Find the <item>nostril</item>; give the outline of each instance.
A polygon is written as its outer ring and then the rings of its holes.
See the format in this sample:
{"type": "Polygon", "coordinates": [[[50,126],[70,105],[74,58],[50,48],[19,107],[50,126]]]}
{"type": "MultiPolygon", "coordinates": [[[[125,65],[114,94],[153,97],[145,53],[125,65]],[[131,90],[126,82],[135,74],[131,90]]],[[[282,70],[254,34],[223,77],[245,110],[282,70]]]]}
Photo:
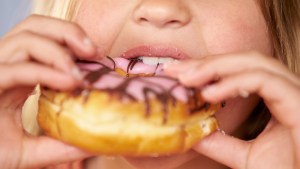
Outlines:
{"type": "Polygon", "coordinates": [[[142,17],[142,18],[139,19],[141,23],[142,22],[148,22],[148,19],[142,17]]]}
{"type": "Polygon", "coordinates": [[[168,24],[176,24],[180,22],[177,20],[171,20],[171,22],[170,20],[168,24]]]}
{"type": "Polygon", "coordinates": [[[148,23],[153,24],[153,23],[157,26],[161,27],[165,26],[172,27],[176,28],[174,27],[179,27],[181,24],[179,20],[173,19],[175,20],[163,21],[157,20],[157,21],[146,19],[148,18],[142,17],[140,18],[139,19],[139,23],[143,24],[147,24],[148,23]]]}

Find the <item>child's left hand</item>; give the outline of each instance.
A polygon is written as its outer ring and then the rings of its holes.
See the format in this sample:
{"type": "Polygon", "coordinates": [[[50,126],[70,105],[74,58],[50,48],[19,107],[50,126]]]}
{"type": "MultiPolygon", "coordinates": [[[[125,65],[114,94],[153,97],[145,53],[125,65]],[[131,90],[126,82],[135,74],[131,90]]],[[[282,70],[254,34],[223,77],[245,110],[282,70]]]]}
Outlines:
{"type": "Polygon", "coordinates": [[[257,94],[262,98],[272,114],[272,118],[263,132],[255,139],[251,141],[245,141],[217,132],[209,136],[194,147],[194,150],[207,156],[231,168],[247,169],[270,168],[274,169],[279,168],[300,168],[300,122],[299,124],[300,116],[300,103],[300,78],[296,75],[292,73],[283,65],[278,61],[274,59],[255,52],[207,57],[199,60],[184,61],[183,63],[175,63],[176,67],[171,65],[167,66],[166,72],[172,76],[176,77],[183,83],[189,86],[204,86],[216,79],[220,79],[215,83],[204,87],[203,96],[207,101],[217,102],[238,96],[246,97],[250,94],[257,94]]]}

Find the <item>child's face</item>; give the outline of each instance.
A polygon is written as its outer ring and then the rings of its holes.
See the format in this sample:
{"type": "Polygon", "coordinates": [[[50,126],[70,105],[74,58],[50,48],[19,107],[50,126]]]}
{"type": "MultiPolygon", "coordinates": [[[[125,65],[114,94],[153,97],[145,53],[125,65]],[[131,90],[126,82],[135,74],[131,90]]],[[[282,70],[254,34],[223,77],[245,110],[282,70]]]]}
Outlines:
{"type": "MultiPolygon", "coordinates": [[[[255,50],[263,53],[267,55],[271,55],[271,47],[266,25],[265,21],[261,12],[258,0],[152,0],[81,0],[81,6],[74,20],[85,29],[92,40],[101,48],[105,50],[105,54],[112,57],[121,56],[123,52],[127,51],[135,47],[149,45],[155,48],[177,49],[192,58],[199,58],[212,55],[251,50],[255,50]]],[[[217,114],[222,129],[228,133],[233,133],[248,115],[258,101],[257,97],[253,96],[246,99],[238,98],[227,101],[226,107],[219,112],[217,114]]],[[[177,157],[173,157],[177,160],[165,160],[162,162],[152,161],[148,159],[145,162],[149,168],[166,168],[165,166],[179,165],[176,163],[183,163],[195,155],[187,154],[177,157]]],[[[139,164],[143,165],[142,159],[139,164]]]]}

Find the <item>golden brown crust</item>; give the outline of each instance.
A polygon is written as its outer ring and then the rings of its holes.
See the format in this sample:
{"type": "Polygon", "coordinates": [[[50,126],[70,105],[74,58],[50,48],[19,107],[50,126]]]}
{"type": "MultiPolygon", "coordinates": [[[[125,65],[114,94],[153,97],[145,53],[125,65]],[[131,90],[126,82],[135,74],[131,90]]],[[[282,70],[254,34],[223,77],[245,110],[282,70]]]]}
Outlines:
{"type": "Polygon", "coordinates": [[[116,72],[123,77],[150,77],[154,76],[154,73],[148,74],[129,74],[125,71],[119,68],[116,68],[115,71],[116,72]]]}
{"type": "Polygon", "coordinates": [[[164,122],[165,113],[161,111],[163,105],[154,99],[150,101],[151,111],[149,117],[145,113],[146,105],[141,102],[126,101],[121,102],[117,95],[111,94],[104,91],[96,90],[89,93],[89,97],[74,96],[73,94],[66,92],[57,92],[44,90],[40,99],[39,104],[38,122],[43,131],[48,135],[79,147],[83,149],[97,154],[114,155],[139,156],[158,156],[167,155],[185,152],[203,137],[216,130],[218,126],[213,114],[221,105],[211,105],[207,110],[191,114],[187,113],[188,106],[181,102],[174,103],[168,102],[168,113],[167,120],[164,122]]]}

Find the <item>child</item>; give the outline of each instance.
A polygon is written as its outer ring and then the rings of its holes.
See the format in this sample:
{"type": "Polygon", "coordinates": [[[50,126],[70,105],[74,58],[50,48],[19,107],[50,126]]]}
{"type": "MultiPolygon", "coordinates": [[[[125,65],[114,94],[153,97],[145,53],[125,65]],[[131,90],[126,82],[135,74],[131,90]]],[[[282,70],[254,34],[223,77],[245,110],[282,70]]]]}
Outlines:
{"type": "MultiPolygon", "coordinates": [[[[2,129],[0,160],[3,168],[39,168],[86,158],[92,155],[44,136],[35,137],[25,134],[20,123],[21,106],[34,85],[38,83],[55,89],[66,90],[74,88],[82,78],[71,57],[76,55],[82,59],[97,61],[107,54],[112,57],[121,56],[123,52],[139,46],[164,50],[175,49],[187,55],[189,60],[170,63],[165,65],[165,72],[189,86],[203,87],[203,97],[210,102],[226,101],[226,106],[216,114],[221,128],[227,134],[216,132],[197,144],[194,149],[184,154],[158,158],[123,158],[115,160],[111,159],[106,160],[124,163],[120,168],[129,167],[125,160],[135,167],[148,169],[199,168],[212,169],[219,168],[299,168],[300,155],[299,121],[300,79],[295,73],[299,72],[299,10],[300,4],[296,1],[248,0],[218,1],[184,0],[148,0],[138,1],[116,0],[50,0],[46,1],[37,1],[38,10],[45,14],[65,19],[61,20],[43,16],[31,16],[8,33],[0,42],[1,74],[0,80],[1,98],[0,129],[2,129]],[[262,99],[272,115],[264,131],[251,141],[245,141],[228,135],[244,138],[249,129],[244,127],[250,125],[248,122],[255,112],[262,112],[262,99]]],[[[265,126],[264,121],[269,118],[259,118],[259,127],[254,127],[256,131],[265,126]]],[[[104,168],[105,161],[100,158],[100,166],[104,168]]],[[[97,168],[91,164],[85,165],[90,168],[97,168]]]]}

